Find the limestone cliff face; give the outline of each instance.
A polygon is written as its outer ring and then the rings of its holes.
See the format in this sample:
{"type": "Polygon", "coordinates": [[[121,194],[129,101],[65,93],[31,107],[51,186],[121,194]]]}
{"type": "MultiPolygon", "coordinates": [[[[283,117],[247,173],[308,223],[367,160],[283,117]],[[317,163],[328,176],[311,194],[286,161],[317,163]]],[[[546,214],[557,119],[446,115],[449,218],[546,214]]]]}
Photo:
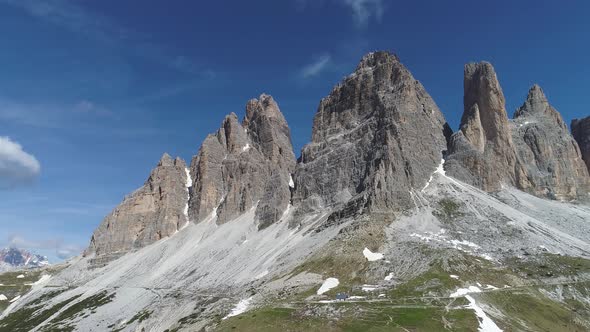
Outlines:
{"type": "Polygon", "coordinates": [[[512,129],[513,140],[515,144],[518,161],[522,166],[526,175],[525,179],[518,179],[517,186],[538,196],[543,196],[563,200],[570,200],[586,196],[590,189],[590,183],[587,168],[583,161],[578,145],[569,132],[566,125],[561,116],[549,103],[543,91],[538,85],[534,85],[530,90],[524,104],[515,112],[512,129]]]}
{"type": "Polygon", "coordinates": [[[573,136],[577,142],[581,151],[582,157],[586,165],[588,170],[590,171],[590,116],[580,119],[574,119],[571,124],[571,128],[573,136]]]}
{"type": "Polygon", "coordinates": [[[440,162],[446,146],[444,131],[446,123],[441,112],[423,87],[400,62],[396,56],[386,52],[376,52],[364,56],[355,72],[334,88],[330,94],[321,101],[313,121],[312,141],[302,149],[301,159],[296,172],[294,202],[302,204],[305,209],[319,210],[329,207],[342,210],[345,214],[358,213],[364,210],[373,212],[390,211],[411,205],[410,190],[423,187],[440,162]]]}
{"type": "Polygon", "coordinates": [[[536,85],[531,88],[524,104],[515,112],[514,120],[509,120],[505,110],[505,100],[495,72],[491,64],[484,62],[477,64],[469,64],[465,66],[464,79],[464,112],[461,122],[460,131],[452,135],[449,144],[449,152],[445,166],[447,174],[488,191],[498,191],[504,183],[539,196],[563,200],[571,200],[587,196],[589,180],[588,173],[583,164],[580,151],[575,141],[569,133],[561,116],[549,103],[541,88],[536,85]]]}
{"type": "Polygon", "coordinates": [[[95,231],[92,236],[89,248],[86,250],[86,254],[96,254],[97,264],[104,263],[134,249],[143,247],[160,239],[171,235],[188,223],[188,218],[186,212],[188,201],[188,173],[184,161],[178,158],[174,160],[168,155],[164,154],[157,166],[151,173],[144,185],[130,195],[108,215],[95,231]]]}
{"type": "Polygon", "coordinates": [[[460,131],[454,134],[450,141],[449,152],[446,167],[448,174],[466,182],[477,186],[485,190],[491,191],[500,189],[502,183],[514,185],[520,169],[517,164],[516,155],[511,133],[509,120],[505,108],[505,99],[494,69],[491,64],[486,62],[466,64],[464,72],[464,112],[461,120],[460,131]]]}
{"type": "Polygon", "coordinates": [[[256,206],[256,215],[262,228],[278,221],[290,202],[291,196],[289,182],[296,163],[291,142],[290,133],[287,123],[273,98],[263,94],[259,99],[248,102],[246,109],[246,116],[241,124],[235,114],[227,116],[218,131],[205,139],[198,154],[191,163],[191,172],[194,183],[191,190],[191,197],[189,205],[189,214],[192,221],[198,222],[215,217],[218,223],[224,223],[256,206]]]}

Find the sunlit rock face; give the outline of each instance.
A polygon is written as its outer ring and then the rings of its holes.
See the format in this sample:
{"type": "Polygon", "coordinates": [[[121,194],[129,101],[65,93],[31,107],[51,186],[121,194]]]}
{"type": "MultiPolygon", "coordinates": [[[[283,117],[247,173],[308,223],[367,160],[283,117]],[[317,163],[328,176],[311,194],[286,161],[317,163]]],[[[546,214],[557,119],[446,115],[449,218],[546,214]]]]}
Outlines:
{"type": "Polygon", "coordinates": [[[97,266],[105,263],[131,250],[143,247],[156,241],[173,234],[189,222],[185,211],[188,199],[187,183],[188,179],[185,162],[180,158],[172,159],[168,154],[164,154],[157,166],[151,173],[143,186],[125,198],[101,223],[92,236],[90,245],[85,254],[96,254],[97,266]]]}
{"type": "Polygon", "coordinates": [[[448,132],[444,117],[421,83],[417,81],[395,55],[385,52],[375,52],[364,56],[355,71],[334,88],[328,96],[321,100],[313,122],[312,141],[303,148],[296,173],[294,202],[302,204],[303,209],[320,210],[327,207],[342,211],[342,215],[359,213],[364,210],[375,212],[396,210],[411,204],[410,190],[422,188],[441,161],[442,153],[446,148],[445,128],[448,132]]]}
{"type": "Polygon", "coordinates": [[[289,127],[277,104],[272,97],[264,94],[259,98],[247,102],[245,119],[240,123],[236,115],[232,113],[225,118],[220,129],[206,138],[198,153],[193,159],[190,170],[194,180],[189,207],[189,214],[192,221],[200,222],[208,218],[214,218],[219,223],[224,223],[255,207],[259,226],[263,228],[279,220],[289,204],[291,199],[290,180],[296,162],[292,146],[289,127]]]}
{"type": "Polygon", "coordinates": [[[588,171],[584,162],[578,145],[568,130],[566,125],[561,116],[549,103],[543,91],[538,85],[534,85],[530,90],[523,105],[515,112],[512,129],[513,139],[516,148],[518,161],[525,171],[526,177],[517,179],[519,188],[537,195],[562,200],[569,200],[586,197],[590,189],[588,171]]]}

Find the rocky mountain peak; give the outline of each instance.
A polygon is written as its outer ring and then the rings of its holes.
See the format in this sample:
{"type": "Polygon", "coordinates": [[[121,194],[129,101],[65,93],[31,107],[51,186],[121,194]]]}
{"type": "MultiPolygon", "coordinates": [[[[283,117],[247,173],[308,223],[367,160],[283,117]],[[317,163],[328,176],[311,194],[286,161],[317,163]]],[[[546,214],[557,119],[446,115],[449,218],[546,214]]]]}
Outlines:
{"type": "Polygon", "coordinates": [[[163,166],[172,166],[174,162],[172,158],[168,153],[164,153],[161,158],[158,164],[158,167],[163,166]]]}
{"type": "Polygon", "coordinates": [[[191,166],[191,173],[195,179],[195,185],[191,189],[189,212],[191,219],[197,222],[214,217],[218,223],[224,223],[254,207],[261,227],[265,227],[279,219],[290,202],[289,180],[296,163],[292,147],[289,127],[277,104],[271,96],[263,94],[259,99],[250,100],[246,106],[246,115],[241,124],[234,112],[226,117],[216,135],[209,135],[202,145],[198,155],[194,157],[191,166]]]}
{"type": "Polygon", "coordinates": [[[460,126],[460,132],[455,134],[450,141],[447,167],[450,175],[489,191],[499,190],[502,183],[511,184],[516,182],[516,174],[519,170],[516,164],[516,159],[509,121],[505,108],[505,99],[495,71],[492,65],[487,62],[466,64],[464,70],[464,111],[460,126]]]}
{"type": "Polygon", "coordinates": [[[290,130],[286,120],[280,110],[278,105],[271,95],[263,94],[257,99],[253,99],[248,102],[246,106],[246,115],[243,121],[243,125],[247,130],[249,136],[254,145],[271,161],[279,166],[280,168],[285,169],[291,174],[294,170],[296,161],[292,146],[290,130]]]}
{"type": "Polygon", "coordinates": [[[480,115],[482,127],[486,141],[491,141],[503,144],[510,144],[509,140],[508,119],[505,108],[505,98],[493,66],[487,62],[466,64],[464,70],[464,112],[461,122],[462,127],[471,118],[474,104],[477,104],[480,115]]]}
{"type": "Polygon", "coordinates": [[[388,63],[396,62],[400,63],[398,56],[394,54],[387,51],[377,51],[375,52],[371,52],[363,56],[360,61],[355,71],[357,71],[369,68],[373,68],[381,64],[388,63]]]}
{"type": "Polygon", "coordinates": [[[355,72],[333,88],[329,95],[321,100],[314,120],[311,143],[304,147],[295,177],[296,191],[293,201],[302,203],[303,208],[341,210],[345,214],[353,214],[366,209],[372,212],[389,211],[411,204],[410,190],[423,186],[440,162],[446,141],[443,131],[446,122],[439,109],[423,87],[399,61],[396,56],[388,52],[373,52],[362,58],[355,72]]]}
{"type": "Polygon", "coordinates": [[[550,104],[545,94],[539,85],[535,84],[530,89],[526,99],[522,106],[517,109],[514,115],[515,119],[524,117],[539,116],[547,117],[553,120],[559,126],[564,129],[568,129],[561,116],[550,104]]]}
{"type": "Polygon", "coordinates": [[[506,114],[504,97],[495,72],[491,64],[484,62],[465,65],[464,78],[464,112],[461,122],[460,132],[454,134],[449,143],[449,153],[446,164],[447,174],[488,191],[498,191],[503,184],[512,185],[538,196],[564,200],[576,199],[584,196],[588,189],[588,179],[587,170],[580,166],[581,157],[576,143],[568,132],[560,114],[550,104],[542,89],[537,84],[531,88],[523,105],[516,111],[514,120],[509,120],[506,114]]]}

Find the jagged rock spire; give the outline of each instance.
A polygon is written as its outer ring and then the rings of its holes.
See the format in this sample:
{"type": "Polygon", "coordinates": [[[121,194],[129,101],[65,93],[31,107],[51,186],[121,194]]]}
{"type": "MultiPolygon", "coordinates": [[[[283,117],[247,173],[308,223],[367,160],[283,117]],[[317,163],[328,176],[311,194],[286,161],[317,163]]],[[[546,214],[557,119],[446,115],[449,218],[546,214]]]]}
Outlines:
{"type": "Polygon", "coordinates": [[[515,143],[518,161],[527,176],[518,179],[517,186],[538,196],[544,196],[556,199],[567,200],[579,198],[586,199],[590,183],[587,169],[584,164],[578,145],[567,129],[566,125],[558,111],[551,106],[542,89],[536,83],[529,91],[526,99],[522,106],[516,110],[513,123],[513,139],[515,143]]]}
{"type": "Polygon", "coordinates": [[[540,86],[535,83],[530,89],[523,105],[517,109],[514,115],[514,119],[526,116],[545,116],[553,119],[555,123],[563,129],[567,129],[566,125],[558,111],[556,110],[550,105],[548,100],[540,86]]]}
{"type": "Polygon", "coordinates": [[[542,89],[537,85],[532,86],[524,103],[515,113],[515,118],[511,121],[507,118],[504,105],[504,97],[493,67],[487,62],[465,65],[465,90],[464,103],[465,111],[462,118],[460,131],[451,138],[446,166],[448,174],[488,191],[500,190],[502,184],[511,185],[541,197],[568,200],[587,197],[589,181],[587,170],[583,167],[579,150],[576,143],[568,132],[561,116],[549,103],[542,89]]]}
{"type": "Polygon", "coordinates": [[[289,179],[295,165],[295,159],[291,143],[290,132],[286,121],[272,97],[262,94],[259,100],[253,99],[246,105],[246,116],[241,124],[233,113],[226,117],[217,133],[208,136],[202,145],[198,155],[194,157],[190,168],[196,183],[192,188],[189,212],[192,220],[197,222],[214,217],[218,223],[224,223],[236,217],[257,205],[256,215],[260,223],[260,227],[265,227],[279,220],[290,201],[289,179]]]}
{"type": "Polygon", "coordinates": [[[493,66],[487,62],[466,64],[464,70],[464,111],[461,121],[460,132],[454,134],[450,141],[448,162],[447,167],[449,174],[469,183],[480,187],[485,190],[492,191],[500,189],[503,183],[511,185],[516,182],[517,175],[520,171],[516,164],[516,157],[509,122],[505,108],[505,99],[493,66]]]}

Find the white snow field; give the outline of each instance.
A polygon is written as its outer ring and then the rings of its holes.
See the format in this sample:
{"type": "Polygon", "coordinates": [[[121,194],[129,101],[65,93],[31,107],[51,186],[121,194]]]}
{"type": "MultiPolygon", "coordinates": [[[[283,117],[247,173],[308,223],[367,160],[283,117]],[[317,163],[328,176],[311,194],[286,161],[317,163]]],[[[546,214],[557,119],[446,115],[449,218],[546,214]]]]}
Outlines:
{"type": "Polygon", "coordinates": [[[194,312],[195,301],[203,297],[213,296],[223,298],[227,305],[239,303],[231,312],[237,315],[237,310],[255,304],[257,298],[245,296],[249,285],[259,285],[278,273],[289,271],[335,236],[345,224],[326,229],[319,233],[309,231],[326,221],[328,213],[308,215],[301,219],[301,226],[296,229],[289,228],[290,212],[285,213],[281,221],[260,231],[254,217],[255,207],[233,221],[218,225],[214,214],[199,224],[191,223],[172,236],[161,240],[137,251],[129,253],[101,268],[87,270],[92,256],[75,258],[70,267],[49,279],[45,276],[43,280],[49,288],[34,289],[2,313],[3,317],[53,288],[66,286],[75,288],[64,292],[53,298],[46,304],[50,306],[80,294],[80,298],[62,309],[63,310],[86,298],[104,291],[116,294],[114,300],[95,309],[95,313],[86,317],[77,317],[74,323],[80,331],[105,331],[108,325],[130,319],[130,313],[137,313],[143,310],[151,310],[159,313],[140,323],[155,331],[165,330],[178,321],[194,312]],[[165,297],[174,292],[178,297],[165,297]],[[248,302],[239,302],[246,298],[248,302]]]}

